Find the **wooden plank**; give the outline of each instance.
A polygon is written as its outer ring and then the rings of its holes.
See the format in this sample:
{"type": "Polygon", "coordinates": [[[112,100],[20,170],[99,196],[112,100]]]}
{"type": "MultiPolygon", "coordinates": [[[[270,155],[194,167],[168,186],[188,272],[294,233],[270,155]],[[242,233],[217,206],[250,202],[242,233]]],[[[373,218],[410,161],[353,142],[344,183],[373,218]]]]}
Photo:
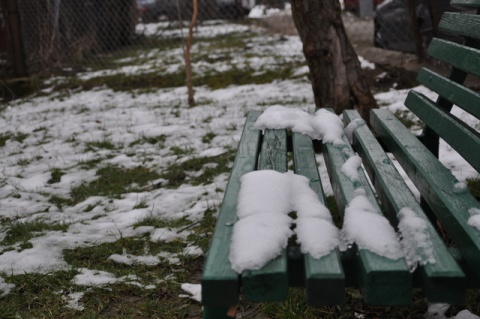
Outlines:
{"type": "Polygon", "coordinates": [[[452,115],[438,108],[435,103],[423,95],[412,90],[409,93],[405,102],[405,105],[421,119],[426,125],[432,129],[460,154],[478,171],[480,171],[480,134],[472,129],[467,127],[459,120],[452,115]]]}
{"type": "MultiPolygon", "coordinates": [[[[398,259],[394,260],[380,256],[372,252],[360,248],[355,258],[355,274],[360,286],[364,300],[367,304],[380,305],[396,305],[409,304],[411,301],[412,289],[412,282],[411,275],[404,259],[398,259]]],[[[379,213],[380,211],[377,202],[366,177],[362,170],[359,174],[359,181],[355,182],[351,181],[346,175],[341,172],[341,168],[353,151],[344,137],[345,146],[336,147],[330,143],[323,144],[322,150],[324,155],[337,204],[340,212],[344,212],[345,208],[348,204],[355,196],[355,189],[362,187],[365,189],[367,198],[379,213]]]]}
{"type": "Polygon", "coordinates": [[[438,74],[428,69],[422,68],[417,76],[417,81],[436,92],[449,102],[454,104],[480,119],[480,94],[438,74]]]}
{"type": "Polygon", "coordinates": [[[468,210],[473,208],[480,209],[480,203],[466,190],[458,190],[455,186],[459,182],[425,147],[413,134],[400,123],[392,113],[386,110],[372,110],[371,115],[371,124],[378,136],[395,156],[414,183],[451,238],[455,239],[455,243],[466,261],[479,277],[480,275],[480,231],[468,224],[469,215],[468,210]]]}
{"type": "MultiPolygon", "coordinates": [[[[417,217],[425,221],[428,226],[427,230],[433,250],[431,256],[435,261],[420,268],[422,286],[429,302],[459,303],[465,300],[465,290],[463,286],[464,274],[450,254],[444,243],[430,222],[399,173],[370,130],[367,125],[360,125],[354,130],[353,143],[355,149],[360,155],[380,199],[383,209],[396,225],[400,210],[407,207],[413,211],[417,217]]],[[[346,126],[353,120],[359,121],[361,118],[357,111],[347,110],[342,113],[346,126]]]]}
{"type": "Polygon", "coordinates": [[[480,15],[475,15],[467,14],[452,12],[445,12],[443,15],[438,27],[442,31],[450,34],[454,34],[477,39],[480,39],[480,15]]]}
{"type": "MultiPolygon", "coordinates": [[[[281,301],[287,298],[289,288],[287,266],[287,254],[285,249],[281,256],[271,261],[259,270],[245,271],[242,275],[242,280],[244,295],[247,300],[258,302],[273,301],[281,301]]],[[[275,170],[281,172],[286,172],[288,163],[287,156],[287,134],[286,130],[266,130],[264,134],[259,157],[258,166],[258,170],[269,169],[275,170]]]]}
{"type": "Polygon", "coordinates": [[[480,77],[480,50],[468,47],[441,39],[434,38],[430,44],[428,50],[428,54],[437,59],[453,66],[466,72],[480,77]]]}
{"type": "Polygon", "coordinates": [[[202,286],[202,303],[208,307],[230,307],[237,304],[239,299],[239,278],[237,273],[233,271],[229,259],[230,245],[233,226],[237,219],[237,199],[240,187],[240,177],[245,174],[255,169],[257,154],[261,137],[259,130],[253,128],[254,123],[260,114],[260,112],[251,111],[248,115],[233,167],[225,193],[208,253],[201,282],[202,286]]]}
{"type": "MultiPolygon", "coordinates": [[[[305,284],[307,299],[308,303],[315,306],[340,305],[345,303],[345,275],[341,263],[339,250],[337,249],[327,255],[317,259],[308,254],[304,256],[305,272],[305,284]]],[[[318,167],[315,158],[315,154],[312,141],[309,136],[294,132],[292,137],[294,168],[296,174],[306,176],[310,181],[310,186],[317,194],[320,201],[325,204],[324,194],[318,171],[318,167]]]]}
{"type": "Polygon", "coordinates": [[[480,0],[451,0],[450,5],[453,6],[457,7],[476,8],[480,8],[480,0]]]}

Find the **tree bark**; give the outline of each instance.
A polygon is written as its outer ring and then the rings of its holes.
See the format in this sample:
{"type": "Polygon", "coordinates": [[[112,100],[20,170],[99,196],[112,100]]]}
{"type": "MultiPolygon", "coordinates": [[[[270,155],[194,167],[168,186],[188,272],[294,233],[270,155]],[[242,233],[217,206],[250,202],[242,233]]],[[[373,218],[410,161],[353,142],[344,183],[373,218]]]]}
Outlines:
{"type": "Polygon", "coordinates": [[[315,100],[316,108],[333,108],[338,115],[345,109],[357,109],[362,117],[369,123],[369,110],[377,107],[376,102],[362,73],[361,67],[356,53],[347,36],[341,17],[341,8],[338,0],[292,0],[292,13],[294,22],[303,43],[303,52],[309,68],[315,100]]]}

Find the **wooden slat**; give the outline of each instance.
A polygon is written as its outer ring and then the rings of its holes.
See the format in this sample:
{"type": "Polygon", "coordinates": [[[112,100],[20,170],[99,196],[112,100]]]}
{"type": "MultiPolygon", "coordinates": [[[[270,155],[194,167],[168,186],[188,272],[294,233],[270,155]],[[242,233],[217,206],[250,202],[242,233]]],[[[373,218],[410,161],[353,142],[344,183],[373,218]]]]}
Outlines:
{"type": "Polygon", "coordinates": [[[457,7],[474,8],[480,8],[480,0],[451,0],[450,5],[453,6],[457,7]]]}
{"type": "MultiPolygon", "coordinates": [[[[415,212],[416,216],[424,220],[428,226],[427,230],[432,244],[434,263],[430,263],[420,268],[423,289],[429,302],[435,302],[458,303],[464,301],[465,291],[462,284],[465,277],[462,271],[450,254],[448,250],[416,200],[403,179],[376,139],[371,132],[367,125],[359,125],[354,131],[353,140],[355,149],[360,155],[380,199],[383,208],[394,222],[398,223],[398,214],[402,208],[408,207],[415,212]]],[[[347,110],[342,113],[346,125],[356,119],[362,119],[357,111],[347,110]]]]}
{"type": "Polygon", "coordinates": [[[423,95],[412,90],[409,93],[405,102],[405,105],[423,121],[426,125],[432,129],[460,154],[478,171],[480,171],[480,134],[466,127],[457,119],[452,115],[438,108],[435,103],[423,95]]]}
{"type": "MultiPolygon", "coordinates": [[[[245,299],[256,302],[275,301],[281,301],[287,298],[289,288],[287,266],[287,254],[285,249],[281,256],[271,261],[259,270],[245,271],[242,275],[242,282],[245,299]]],[[[258,170],[269,169],[281,172],[286,172],[288,163],[287,158],[287,132],[284,130],[266,130],[264,135],[258,162],[258,170]]]]}
{"type": "Polygon", "coordinates": [[[428,54],[437,59],[453,66],[466,72],[480,77],[480,50],[463,46],[459,44],[436,38],[434,38],[428,48],[428,54]]]}
{"type": "MultiPolygon", "coordinates": [[[[341,263],[339,250],[337,249],[329,254],[318,259],[314,259],[311,255],[304,255],[305,273],[305,285],[308,303],[315,306],[340,305],[345,303],[345,275],[341,263]]],[[[320,201],[325,204],[324,194],[319,175],[312,141],[309,136],[298,133],[293,133],[292,139],[293,149],[293,156],[295,173],[301,175],[306,176],[310,181],[310,186],[317,194],[320,201]]]]}
{"type": "Polygon", "coordinates": [[[448,101],[458,106],[478,118],[480,118],[480,94],[438,74],[428,69],[422,68],[417,77],[417,81],[434,91],[448,101]]]}
{"type": "Polygon", "coordinates": [[[210,248],[207,257],[201,282],[202,286],[202,303],[207,307],[230,307],[237,304],[239,299],[239,278],[237,273],[233,271],[229,259],[230,247],[233,225],[237,219],[237,199],[240,187],[240,177],[245,174],[255,169],[256,159],[261,136],[259,130],[253,128],[253,124],[261,113],[252,111],[248,115],[233,167],[225,193],[224,198],[217,221],[210,248]]]}
{"type": "MultiPolygon", "coordinates": [[[[412,290],[412,284],[411,275],[407,266],[403,259],[392,260],[378,255],[363,249],[359,249],[356,256],[355,267],[356,274],[362,293],[364,300],[367,304],[382,305],[396,305],[409,304],[411,300],[412,290]]],[[[345,175],[341,171],[341,167],[353,151],[345,138],[345,147],[337,147],[329,143],[323,144],[322,148],[333,189],[339,210],[343,213],[347,205],[355,196],[354,191],[359,187],[363,187],[366,191],[366,195],[369,199],[372,205],[380,212],[377,202],[366,177],[363,172],[359,172],[360,178],[358,182],[353,182],[345,175]]]]}
{"type": "Polygon", "coordinates": [[[439,220],[452,238],[465,259],[472,269],[480,277],[480,232],[468,224],[469,215],[468,210],[472,208],[480,209],[480,203],[467,191],[458,191],[455,187],[458,181],[425,147],[414,135],[400,123],[392,113],[386,110],[372,110],[371,115],[371,124],[378,136],[395,156],[439,220]]]}
{"type": "Polygon", "coordinates": [[[450,12],[445,12],[442,17],[438,27],[441,31],[452,34],[478,39],[480,39],[480,15],[475,15],[458,13],[450,12]]]}

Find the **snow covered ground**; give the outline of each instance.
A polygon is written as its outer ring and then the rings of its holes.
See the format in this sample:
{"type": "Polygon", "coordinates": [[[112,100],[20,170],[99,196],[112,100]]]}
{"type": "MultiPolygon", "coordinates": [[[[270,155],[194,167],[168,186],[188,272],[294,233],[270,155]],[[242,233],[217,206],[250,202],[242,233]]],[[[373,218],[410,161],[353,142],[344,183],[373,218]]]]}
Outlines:
{"type": "MultiPolygon", "coordinates": [[[[290,63],[296,68],[289,79],[277,80],[270,83],[237,85],[214,90],[206,86],[196,88],[197,107],[188,109],[185,87],[145,90],[114,91],[106,86],[100,86],[88,91],[77,90],[57,91],[52,88],[67,78],[50,79],[51,87],[44,90],[43,95],[8,102],[0,114],[0,164],[2,171],[0,178],[0,297],[8,295],[14,287],[5,280],[10,276],[26,273],[46,273],[71,269],[63,254],[64,250],[117,241],[121,237],[149,236],[152,242],[179,240],[188,241],[189,228],[181,231],[152,226],[133,227],[137,222],[151,216],[166,219],[185,218],[194,223],[202,219],[206,210],[219,207],[227,181],[229,175],[223,172],[206,185],[193,185],[188,181],[176,188],[168,188],[168,181],[160,177],[115,197],[104,195],[88,196],[79,201],[70,201],[74,188],[91,183],[99,178],[98,170],[103,167],[130,169],[141,167],[160,173],[167,171],[172,164],[184,162],[194,157],[213,158],[235,149],[240,138],[246,114],[249,110],[263,110],[272,105],[281,105],[314,112],[313,98],[306,70],[302,65],[301,43],[297,37],[268,36],[255,27],[216,22],[199,27],[198,34],[205,38],[238,33],[251,32],[244,50],[211,52],[212,62],[194,61],[194,72],[219,72],[248,66],[260,74],[290,63]],[[63,230],[46,228],[33,234],[27,242],[10,242],[9,228],[14,224],[25,224],[41,222],[47,225],[63,225],[63,230]],[[155,144],[144,142],[150,138],[162,141],[155,144]],[[53,179],[54,172],[61,172],[61,177],[53,179]],[[56,204],[58,199],[64,199],[63,205],[56,204]]],[[[86,72],[76,75],[81,81],[105,75],[132,75],[151,72],[175,73],[182,68],[181,48],[165,51],[153,50],[144,54],[147,60],[142,66],[134,65],[110,70],[86,72]]],[[[136,283],[149,290],[156,287],[139,281],[135,275],[118,278],[109,273],[83,268],[73,280],[74,284],[87,287],[103,286],[119,281],[136,283]]],[[[154,255],[138,251],[138,255],[124,253],[110,256],[112,262],[154,265],[167,257],[172,263],[178,262],[174,254],[161,253],[154,255]]],[[[452,169],[459,180],[476,175],[472,168],[460,162],[451,148],[442,145],[442,160],[452,169]]],[[[394,111],[401,109],[408,90],[392,90],[377,95],[380,104],[394,111]]],[[[148,36],[157,36],[162,24],[139,27],[139,31],[148,36]]],[[[190,244],[182,254],[202,255],[205,251],[190,244]]],[[[81,294],[71,294],[70,307],[77,307],[81,311],[81,294]]],[[[193,56],[206,48],[199,43],[194,46],[193,56]]],[[[188,284],[184,290],[191,291],[198,298],[198,289],[188,284]]],[[[209,166],[216,165],[213,159],[203,170],[187,173],[191,175],[200,174],[209,166]]],[[[163,37],[178,36],[177,31],[161,32],[163,37]]],[[[419,90],[432,96],[424,87],[419,90]]]]}

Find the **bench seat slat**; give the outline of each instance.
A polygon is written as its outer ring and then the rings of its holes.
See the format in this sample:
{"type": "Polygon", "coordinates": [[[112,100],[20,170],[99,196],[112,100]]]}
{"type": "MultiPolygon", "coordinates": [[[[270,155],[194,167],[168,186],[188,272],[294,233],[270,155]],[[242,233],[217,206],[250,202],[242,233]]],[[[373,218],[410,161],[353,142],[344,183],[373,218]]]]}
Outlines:
{"type": "Polygon", "coordinates": [[[238,195],[240,187],[240,177],[245,174],[255,169],[257,154],[261,138],[259,130],[253,128],[253,124],[262,112],[249,112],[232,170],[219,214],[204,268],[202,280],[202,302],[207,307],[230,307],[237,304],[239,299],[239,276],[232,268],[229,258],[230,248],[233,226],[237,219],[237,211],[236,207],[238,195]]]}
{"type": "Polygon", "coordinates": [[[480,209],[480,204],[467,190],[459,191],[454,188],[458,181],[415,136],[399,122],[392,113],[386,110],[372,110],[371,115],[371,125],[378,136],[395,156],[412,180],[423,197],[456,244],[466,261],[480,277],[480,231],[468,225],[469,209],[474,208],[480,209]]]}
{"type": "MultiPolygon", "coordinates": [[[[277,258],[268,262],[265,266],[258,270],[245,271],[242,275],[242,280],[244,295],[247,300],[258,302],[273,301],[282,301],[286,299],[288,295],[287,253],[285,249],[281,255],[277,258]]],[[[266,169],[275,170],[282,173],[287,171],[287,134],[286,130],[270,130],[266,129],[264,134],[258,161],[258,170],[264,170],[266,169]]]]}
{"type": "Polygon", "coordinates": [[[412,90],[409,93],[405,102],[406,106],[421,119],[424,123],[438,134],[461,155],[478,171],[480,171],[480,134],[467,127],[452,115],[443,111],[432,101],[423,95],[412,90]]]}
{"type": "Polygon", "coordinates": [[[434,38],[430,44],[428,50],[428,54],[437,59],[453,66],[466,72],[480,77],[480,50],[464,46],[448,41],[436,38],[434,38]]]}
{"type": "MultiPolygon", "coordinates": [[[[345,276],[341,262],[339,250],[337,249],[324,257],[315,260],[311,255],[307,254],[304,258],[305,270],[305,285],[308,303],[315,306],[340,305],[345,303],[345,276]]],[[[298,133],[292,133],[294,169],[296,174],[303,175],[310,179],[310,186],[317,194],[320,201],[325,204],[324,194],[315,158],[315,154],[312,141],[309,136],[298,133]]]]}
{"type": "MultiPolygon", "coordinates": [[[[461,269],[450,254],[443,241],[429,221],[403,179],[379,143],[373,135],[367,125],[359,125],[354,131],[353,145],[362,158],[365,167],[380,198],[383,208],[396,226],[398,222],[397,215],[401,209],[407,207],[414,211],[416,216],[424,220],[428,226],[427,230],[432,244],[434,263],[430,263],[420,268],[421,276],[421,285],[429,302],[435,302],[458,303],[464,301],[465,291],[462,284],[465,277],[461,269]]],[[[357,111],[347,110],[342,114],[346,126],[352,121],[362,119],[357,111]]]]}
{"type": "Polygon", "coordinates": [[[474,8],[480,8],[480,0],[451,0],[450,5],[453,6],[459,7],[474,8]]]}
{"type": "Polygon", "coordinates": [[[441,31],[452,34],[478,39],[480,39],[480,32],[477,31],[480,29],[480,16],[476,15],[465,14],[453,12],[445,12],[443,15],[438,27],[441,31]]]}
{"type": "Polygon", "coordinates": [[[430,70],[422,68],[417,76],[417,80],[428,88],[439,93],[442,97],[480,119],[480,105],[476,104],[475,101],[480,101],[480,94],[438,74],[430,70]]]}
{"type": "MultiPolygon", "coordinates": [[[[354,274],[358,281],[365,303],[376,305],[394,305],[409,304],[411,301],[412,289],[412,281],[410,272],[404,260],[399,258],[395,260],[383,257],[364,249],[359,249],[356,255],[355,266],[356,274],[354,274]]],[[[366,177],[363,172],[359,172],[359,181],[353,182],[345,175],[341,172],[341,168],[348,158],[350,154],[354,154],[348,142],[344,139],[345,147],[337,147],[330,143],[323,144],[322,150],[324,155],[339,211],[343,212],[348,204],[355,196],[355,189],[362,186],[366,191],[366,195],[373,206],[380,212],[377,202],[366,177]]]]}

